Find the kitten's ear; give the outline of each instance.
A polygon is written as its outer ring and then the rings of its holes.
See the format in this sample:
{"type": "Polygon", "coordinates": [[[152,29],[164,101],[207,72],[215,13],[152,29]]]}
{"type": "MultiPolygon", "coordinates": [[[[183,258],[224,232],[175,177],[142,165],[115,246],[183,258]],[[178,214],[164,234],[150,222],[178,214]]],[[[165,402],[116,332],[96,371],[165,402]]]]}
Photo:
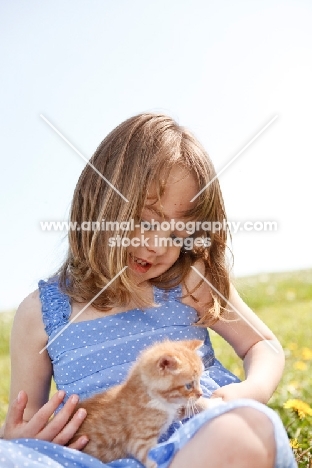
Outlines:
{"type": "Polygon", "coordinates": [[[164,355],[158,360],[157,365],[157,366],[161,372],[163,372],[167,371],[171,373],[177,370],[178,367],[181,362],[177,357],[169,355],[164,355]]]}
{"type": "Polygon", "coordinates": [[[187,343],[189,348],[194,351],[198,349],[204,345],[204,341],[202,340],[189,340],[187,343]]]}

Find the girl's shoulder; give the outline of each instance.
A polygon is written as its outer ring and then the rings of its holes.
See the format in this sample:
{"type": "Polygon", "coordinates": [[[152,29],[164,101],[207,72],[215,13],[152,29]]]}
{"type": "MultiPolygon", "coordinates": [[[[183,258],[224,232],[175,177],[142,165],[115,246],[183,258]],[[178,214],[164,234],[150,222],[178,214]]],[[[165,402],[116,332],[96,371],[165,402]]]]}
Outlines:
{"type": "Polygon", "coordinates": [[[25,297],[18,307],[16,312],[15,317],[20,317],[28,321],[31,320],[35,320],[39,318],[41,313],[41,305],[39,291],[38,289],[29,294],[27,297],[25,297]]]}
{"type": "Polygon", "coordinates": [[[14,319],[12,331],[17,335],[21,334],[29,336],[37,335],[40,341],[45,342],[47,338],[44,328],[42,320],[42,314],[40,296],[38,289],[28,295],[19,305],[15,314],[14,319]]]}

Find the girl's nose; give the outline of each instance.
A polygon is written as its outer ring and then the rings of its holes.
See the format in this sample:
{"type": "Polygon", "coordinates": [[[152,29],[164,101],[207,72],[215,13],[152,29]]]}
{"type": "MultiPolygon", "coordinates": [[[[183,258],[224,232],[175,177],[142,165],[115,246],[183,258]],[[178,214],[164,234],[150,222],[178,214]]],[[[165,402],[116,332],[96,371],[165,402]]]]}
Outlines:
{"type": "Polygon", "coordinates": [[[162,231],[159,230],[155,231],[150,231],[145,234],[148,239],[147,245],[148,244],[147,250],[154,252],[158,255],[164,255],[169,247],[172,246],[173,239],[171,237],[171,233],[168,231],[162,231]]]}

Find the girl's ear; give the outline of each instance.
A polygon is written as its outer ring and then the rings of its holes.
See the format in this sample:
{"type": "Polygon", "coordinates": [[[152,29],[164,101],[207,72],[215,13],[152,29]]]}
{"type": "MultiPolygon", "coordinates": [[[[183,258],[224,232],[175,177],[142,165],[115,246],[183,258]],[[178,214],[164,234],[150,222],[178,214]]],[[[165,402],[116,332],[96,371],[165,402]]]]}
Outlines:
{"type": "Polygon", "coordinates": [[[181,363],[181,362],[177,357],[169,355],[162,355],[164,356],[160,357],[157,363],[157,366],[160,372],[164,374],[167,373],[175,373],[175,372],[181,363]]]}
{"type": "Polygon", "coordinates": [[[204,341],[202,340],[189,340],[187,343],[187,344],[190,349],[195,351],[196,350],[200,348],[204,345],[204,341]]]}

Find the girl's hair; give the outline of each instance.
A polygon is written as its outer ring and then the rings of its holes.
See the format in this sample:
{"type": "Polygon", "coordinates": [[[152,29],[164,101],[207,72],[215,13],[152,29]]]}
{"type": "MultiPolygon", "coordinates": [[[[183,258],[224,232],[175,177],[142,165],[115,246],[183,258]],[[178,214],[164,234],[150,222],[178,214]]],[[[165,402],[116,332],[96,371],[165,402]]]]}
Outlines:
{"type": "MultiPolygon", "coordinates": [[[[222,226],[226,216],[222,196],[213,165],[204,149],[189,131],[179,125],[171,118],[165,115],[145,113],[130,118],[119,125],[104,139],[82,172],[74,192],[70,216],[70,220],[78,227],[85,223],[115,222],[113,231],[78,229],[69,231],[69,250],[67,258],[59,271],[60,284],[63,291],[78,302],[90,302],[103,288],[108,287],[91,303],[97,310],[106,311],[115,306],[125,306],[131,302],[142,308],[153,305],[141,297],[140,287],[134,284],[126,270],[119,274],[126,264],[127,247],[109,246],[109,238],[119,236],[123,238],[129,236],[128,232],[117,229],[121,222],[140,219],[149,189],[153,183],[159,200],[163,193],[169,173],[174,166],[178,165],[194,176],[200,190],[206,187],[196,200],[193,207],[187,214],[192,220],[221,222],[222,226]],[[117,193],[112,186],[118,190],[128,202],[117,193]],[[108,284],[118,274],[115,280],[108,284]]],[[[207,305],[207,314],[196,324],[206,326],[221,317],[229,294],[229,275],[225,256],[227,232],[223,229],[217,232],[208,232],[197,231],[196,236],[209,234],[211,243],[210,247],[195,247],[190,250],[181,250],[180,256],[171,268],[159,277],[149,280],[152,284],[164,289],[169,289],[184,281],[191,266],[197,259],[202,259],[205,267],[205,275],[211,283],[221,294],[217,296],[212,292],[213,301],[207,305]]],[[[198,284],[193,291],[188,291],[188,295],[193,295],[203,280],[199,279],[198,284]]]]}

